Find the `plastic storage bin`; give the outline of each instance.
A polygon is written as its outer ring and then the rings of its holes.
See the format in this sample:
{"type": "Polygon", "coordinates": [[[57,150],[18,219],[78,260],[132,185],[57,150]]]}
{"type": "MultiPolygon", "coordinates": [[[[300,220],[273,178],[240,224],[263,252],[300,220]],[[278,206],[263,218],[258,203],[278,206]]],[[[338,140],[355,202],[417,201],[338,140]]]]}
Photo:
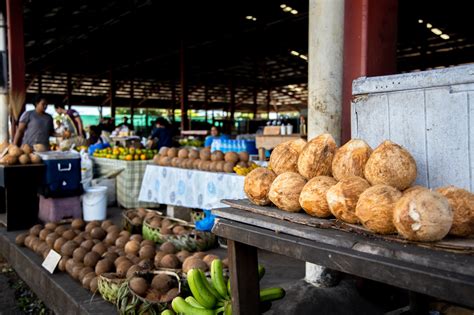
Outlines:
{"type": "Polygon", "coordinates": [[[80,196],[69,197],[63,198],[47,198],[43,196],[40,196],[39,203],[39,219],[44,222],[57,222],[64,219],[71,218],[81,218],[82,212],[80,196]]]}
{"type": "Polygon", "coordinates": [[[67,197],[78,196],[83,193],[83,188],[81,182],[81,161],[79,153],[69,151],[69,152],[48,151],[50,152],[46,152],[38,153],[41,157],[46,168],[42,186],[41,187],[39,193],[45,197],[67,197]]]}

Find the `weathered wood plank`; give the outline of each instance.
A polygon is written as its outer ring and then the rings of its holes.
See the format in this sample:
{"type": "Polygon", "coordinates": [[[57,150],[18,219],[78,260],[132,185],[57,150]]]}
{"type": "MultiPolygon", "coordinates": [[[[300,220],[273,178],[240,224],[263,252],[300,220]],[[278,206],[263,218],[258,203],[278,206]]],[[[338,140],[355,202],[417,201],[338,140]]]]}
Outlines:
{"type": "Polygon", "coordinates": [[[466,93],[450,93],[449,87],[425,90],[427,141],[427,151],[429,188],[435,188],[446,185],[455,185],[462,188],[470,189],[469,176],[465,176],[470,173],[469,163],[469,159],[467,155],[469,151],[468,136],[469,132],[467,107],[467,98],[466,93]]]}
{"type": "Polygon", "coordinates": [[[469,92],[468,95],[468,110],[469,116],[468,114],[469,122],[469,135],[468,133],[469,141],[469,160],[470,170],[469,174],[470,182],[470,191],[474,193],[474,126],[471,126],[471,124],[474,124],[474,92],[469,92]]]}
{"type": "MultiPolygon", "coordinates": [[[[426,159],[426,132],[424,106],[424,91],[416,90],[418,91],[412,91],[396,92],[388,94],[389,114],[390,139],[396,143],[401,144],[413,155],[417,163],[418,174],[416,184],[428,186],[428,171],[426,159]]],[[[380,138],[380,142],[384,140],[380,138]]]]}
{"type": "Polygon", "coordinates": [[[243,199],[235,200],[223,199],[222,203],[232,206],[232,207],[252,212],[279,219],[314,227],[329,228],[336,223],[334,219],[322,219],[315,217],[310,216],[305,213],[298,213],[286,212],[279,209],[275,207],[269,206],[260,206],[252,204],[248,199],[243,199]]]}
{"type": "Polygon", "coordinates": [[[380,144],[382,140],[389,139],[388,106],[388,98],[387,94],[375,94],[377,95],[363,96],[358,97],[353,100],[353,104],[357,121],[356,125],[358,129],[355,133],[357,138],[365,140],[373,149],[380,144]],[[370,129],[366,127],[370,125],[370,129]]]}
{"type": "MultiPolygon", "coordinates": [[[[413,244],[396,241],[392,236],[388,238],[376,237],[372,235],[357,234],[346,231],[330,229],[322,229],[309,227],[277,219],[235,208],[222,208],[220,209],[214,209],[213,213],[219,217],[272,231],[276,237],[283,234],[295,236],[303,240],[314,241],[326,246],[334,246],[343,249],[353,249],[354,251],[375,254],[384,257],[412,263],[413,262],[429,267],[435,265],[446,271],[460,273],[468,275],[474,274],[474,255],[461,254],[443,250],[434,250],[426,245],[431,247],[430,243],[424,244],[413,244]]],[[[473,239],[469,239],[472,248],[473,239]]]]}
{"type": "Polygon", "coordinates": [[[228,248],[229,264],[232,295],[232,314],[241,315],[259,315],[259,292],[258,259],[257,248],[249,245],[231,240],[228,240],[227,244],[228,248]]]}
{"type": "MultiPolygon", "coordinates": [[[[459,273],[457,268],[458,263],[457,259],[451,260],[451,268],[455,271],[447,271],[438,264],[435,255],[431,256],[432,264],[428,266],[421,264],[419,260],[414,260],[410,263],[396,258],[386,258],[375,252],[358,252],[353,249],[348,249],[324,244],[281,233],[277,234],[262,228],[227,220],[221,219],[214,225],[213,232],[220,236],[280,254],[331,268],[340,271],[385,283],[472,307],[474,307],[474,265],[474,258],[469,255],[470,267],[470,272],[466,274],[459,273]]],[[[454,259],[461,256],[461,259],[467,259],[465,255],[453,255],[454,259]]],[[[427,250],[415,248],[421,253],[427,250]]],[[[439,259],[443,259],[446,254],[441,254],[439,259]]],[[[391,244],[401,246],[400,244],[391,244]]]]}

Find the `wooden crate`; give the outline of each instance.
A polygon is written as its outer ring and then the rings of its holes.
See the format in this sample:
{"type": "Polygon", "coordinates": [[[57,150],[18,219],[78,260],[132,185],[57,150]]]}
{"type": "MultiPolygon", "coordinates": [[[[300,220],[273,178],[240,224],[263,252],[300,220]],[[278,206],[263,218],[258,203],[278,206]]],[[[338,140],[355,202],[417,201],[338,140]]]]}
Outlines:
{"type": "Polygon", "coordinates": [[[433,188],[451,184],[474,192],[474,64],[437,70],[378,77],[361,78],[353,82],[352,120],[352,138],[364,139],[374,148],[387,138],[407,148],[417,161],[418,175],[416,183],[433,188]]]}

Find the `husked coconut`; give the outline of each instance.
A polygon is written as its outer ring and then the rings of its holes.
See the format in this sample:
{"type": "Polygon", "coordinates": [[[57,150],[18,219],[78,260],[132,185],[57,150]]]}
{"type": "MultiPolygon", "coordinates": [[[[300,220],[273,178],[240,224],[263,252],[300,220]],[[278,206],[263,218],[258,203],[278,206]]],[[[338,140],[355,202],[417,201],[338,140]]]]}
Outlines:
{"type": "Polygon", "coordinates": [[[179,150],[178,153],[178,157],[183,159],[187,159],[189,154],[188,150],[184,148],[183,148],[179,150]]]}
{"type": "Polygon", "coordinates": [[[360,195],[371,186],[363,177],[351,176],[343,179],[328,190],[326,196],[330,211],[337,218],[345,222],[354,224],[359,222],[355,212],[356,206],[360,195]]]}
{"type": "Polygon", "coordinates": [[[167,151],[167,155],[170,159],[171,158],[177,157],[178,151],[178,149],[176,148],[169,148],[167,151]]]}
{"type": "Polygon", "coordinates": [[[274,171],[277,176],[285,172],[293,172],[297,173],[298,171],[297,167],[298,157],[301,151],[301,141],[307,143],[303,140],[294,140],[285,142],[278,145],[274,148],[270,156],[269,167],[274,171]]]}
{"type": "Polygon", "coordinates": [[[222,151],[218,150],[217,150],[211,153],[211,161],[219,161],[224,160],[224,155],[222,151]]]}
{"type": "Polygon", "coordinates": [[[267,205],[271,203],[268,197],[271,185],[277,176],[274,172],[266,168],[258,168],[253,170],[248,174],[246,176],[244,182],[244,191],[251,202],[258,205],[267,205]]]}
{"type": "Polygon", "coordinates": [[[193,159],[198,159],[199,157],[199,151],[195,149],[191,149],[193,150],[190,150],[188,156],[189,158],[195,160],[193,159]]]}
{"type": "Polygon", "coordinates": [[[468,236],[474,233],[474,195],[468,191],[464,189],[458,188],[454,186],[449,186],[445,187],[442,187],[435,190],[448,199],[448,201],[453,211],[453,223],[451,228],[449,234],[463,237],[468,236]]]}
{"type": "Polygon", "coordinates": [[[332,163],[337,147],[336,142],[330,134],[321,134],[307,143],[307,144],[299,155],[297,164],[299,173],[308,180],[317,176],[330,176],[331,174],[332,163]]]}
{"type": "Polygon", "coordinates": [[[270,187],[269,196],[270,201],[274,203],[277,207],[283,210],[290,212],[296,212],[300,211],[301,207],[299,201],[299,197],[302,190],[306,183],[306,179],[297,173],[287,172],[277,176],[270,187]]]}
{"type": "Polygon", "coordinates": [[[403,196],[415,195],[416,194],[420,191],[424,191],[429,190],[428,188],[421,186],[417,185],[408,188],[403,191],[403,196]]]}
{"type": "Polygon", "coordinates": [[[201,160],[205,161],[210,160],[211,152],[210,153],[210,148],[205,148],[200,150],[199,155],[200,160],[201,160]]]}
{"type": "Polygon", "coordinates": [[[402,197],[402,193],[395,188],[387,185],[375,185],[364,191],[360,196],[357,204],[355,213],[362,225],[373,232],[383,234],[389,234],[397,232],[393,223],[393,210],[396,202],[402,197]]]}
{"type": "Polygon", "coordinates": [[[366,163],[369,158],[372,151],[371,147],[364,141],[359,139],[352,139],[337,150],[334,156],[332,163],[332,175],[336,180],[340,180],[345,177],[351,176],[355,176],[364,177],[364,171],[366,163]]]}
{"type": "Polygon", "coordinates": [[[401,190],[408,188],[416,180],[417,172],[416,162],[410,153],[399,145],[387,140],[378,146],[371,154],[366,164],[364,172],[365,177],[372,185],[383,184],[391,186],[401,190]]]}
{"type": "Polygon", "coordinates": [[[224,157],[225,162],[231,163],[235,165],[239,160],[239,157],[237,153],[235,152],[227,152],[224,157]]]}
{"type": "Polygon", "coordinates": [[[334,186],[337,182],[334,178],[326,176],[317,176],[308,181],[301,192],[299,199],[300,204],[304,211],[310,215],[323,218],[328,217],[332,215],[327,202],[326,194],[330,187],[334,186]]]}
{"type": "Polygon", "coordinates": [[[427,190],[421,190],[401,197],[395,205],[393,217],[393,222],[399,234],[407,239],[415,241],[435,241],[440,240],[446,236],[450,230],[453,222],[453,212],[449,203],[448,199],[439,193],[427,190]]]}

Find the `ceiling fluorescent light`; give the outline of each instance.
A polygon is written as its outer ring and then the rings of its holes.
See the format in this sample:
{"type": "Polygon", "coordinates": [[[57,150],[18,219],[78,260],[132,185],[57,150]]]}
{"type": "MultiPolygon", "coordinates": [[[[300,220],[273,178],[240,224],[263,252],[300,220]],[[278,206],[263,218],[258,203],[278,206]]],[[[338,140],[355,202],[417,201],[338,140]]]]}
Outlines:
{"type": "Polygon", "coordinates": [[[422,24],[423,22],[422,18],[421,20],[420,18],[418,21],[419,24],[422,24]]]}
{"type": "Polygon", "coordinates": [[[428,29],[432,28],[432,24],[428,23],[427,22],[426,26],[428,29]]]}
{"type": "Polygon", "coordinates": [[[285,4],[281,4],[280,7],[281,8],[283,9],[287,7],[287,5],[285,4]]]}
{"type": "Polygon", "coordinates": [[[305,55],[301,54],[299,57],[305,60],[308,60],[308,57],[305,55]]]}
{"type": "Polygon", "coordinates": [[[445,40],[446,40],[450,39],[450,36],[446,34],[441,34],[440,37],[445,40]]]}
{"type": "Polygon", "coordinates": [[[292,49],[291,54],[295,56],[299,56],[300,55],[299,52],[293,50],[292,49]]]}
{"type": "Polygon", "coordinates": [[[443,34],[442,33],[442,31],[437,28],[432,28],[431,30],[434,34],[439,35],[443,34]]]}
{"type": "Polygon", "coordinates": [[[291,13],[295,15],[298,14],[298,11],[294,9],[290,11],[292,12],[291,13]]]}
{"type": "Polygon", "coordinates": [[[289,12],[293,9],[292,8],[288,6],[284,8],[283,11],[285,12],[289,12]]]}

